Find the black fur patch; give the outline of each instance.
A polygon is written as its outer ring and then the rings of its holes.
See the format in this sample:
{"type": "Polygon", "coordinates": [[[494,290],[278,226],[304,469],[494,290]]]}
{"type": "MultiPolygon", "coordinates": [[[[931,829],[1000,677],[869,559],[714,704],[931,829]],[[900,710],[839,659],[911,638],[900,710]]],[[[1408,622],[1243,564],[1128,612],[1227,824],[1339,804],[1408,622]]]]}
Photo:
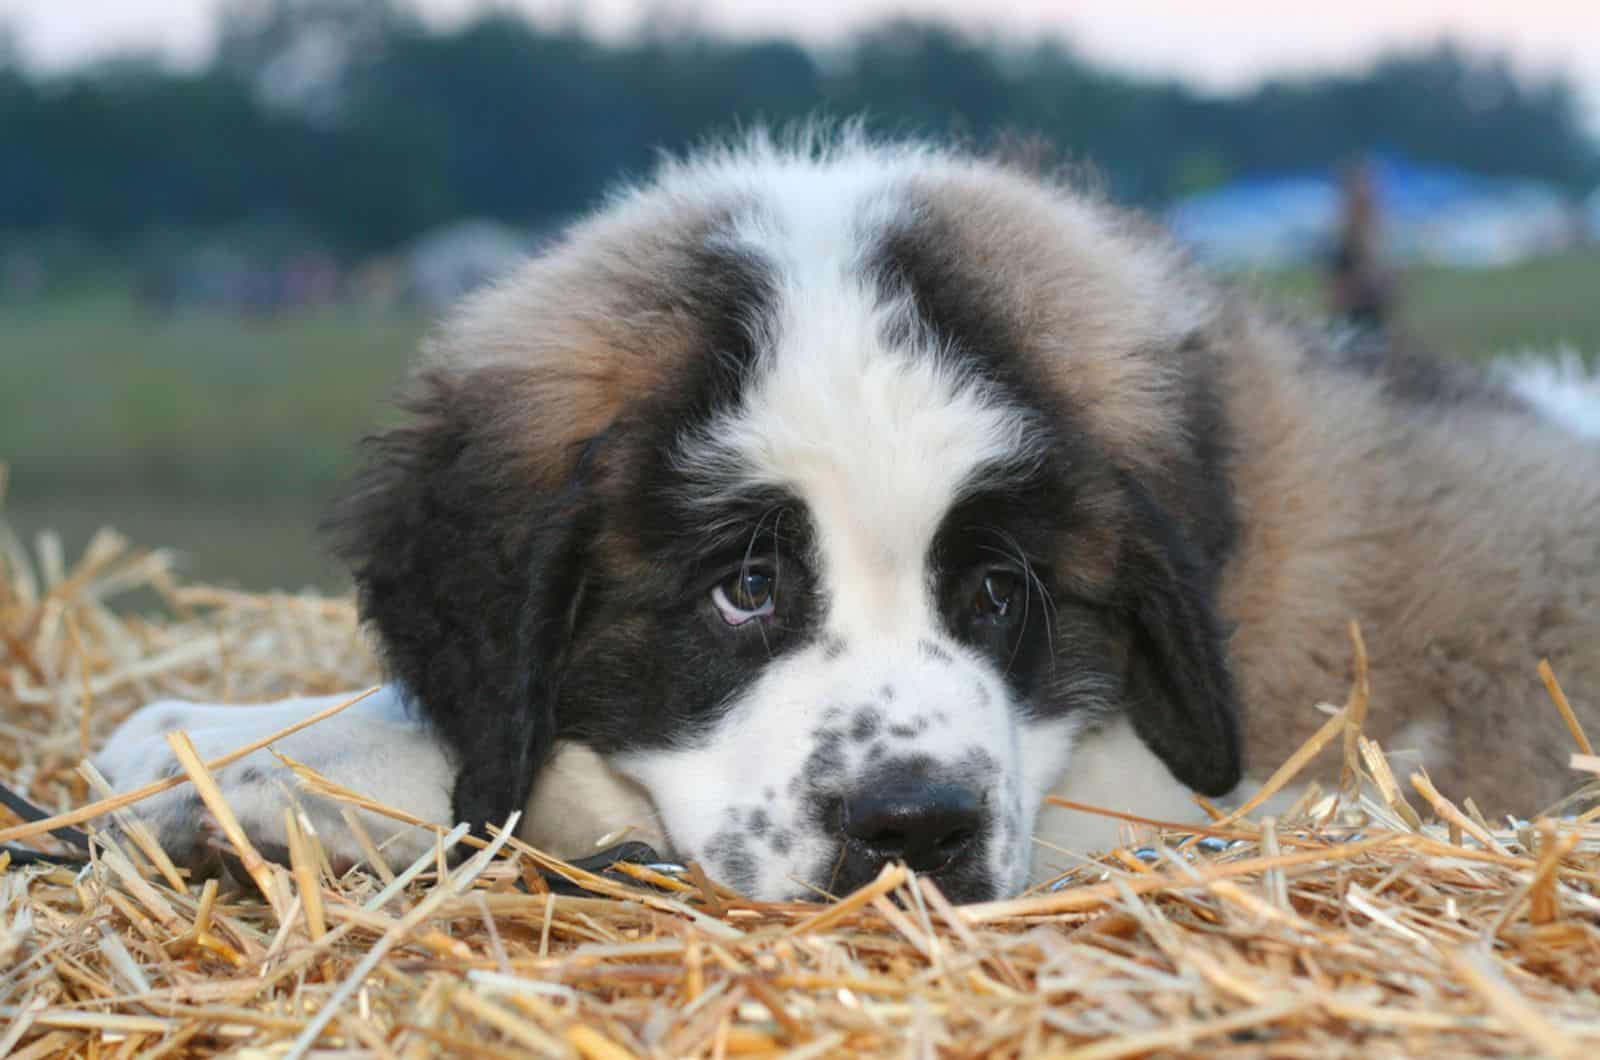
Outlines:
{"type": "MultiPolygon", "coordinates": [[[[1010,484],[997,482],[962,501],[946,516],[934,544],[933,555],[939,579],[941,609],[948,634],[985,656],[1018,698],[1035,715],[1050,716],[1074,708],[1074,703],[1052,701],[1045,693],[1044,680],[1057,669],[1110,666],[1111,624],[1101,609],[1072,588],[1073,571],[1059,571],[1052,561],[1059,554],[1073,555],[1072,535],[1086,518],[1071,505],[1072,490],[1043,474],[1010,484]],[[988,613],[978,606],[989,573],[1000,572],[1017,579],[1011,601],[1004,614],[988,613]]],[[[993,696],[985,681],[973,680],[972,694],[978,707],[990,706],[993,696]]]]}
{"type": "Polygon", "coordinates": [[[377,630],[387,666],[459,760],[472,764],[457,776],[452,812],[475,825],[500,821],[523,804],[553,739],[550,685],[562,654],[567,606],[578,584],[588,461],[580,460],[569,481],[554,491],[505,481],[506,455],[499,440],[484,428],[504,416],[502,404],[517,382],[497,372],[484,371],[459,379],[436,373],[422,377],[420,394],[409,404],[414,422],[373,440],[374,463],[356,480],[332,519],[340,553],[354,570],[363,615],[377,630]]]}
{"type": "Polygon", "coordinates": [[[1525,402],[1479,369],[1456,359],[1448,359],[1409,336],[1360,335],[1341,345],[1329,344],[1322,335],[1305,334],[1305,347],[1314,353],[1314,362],[1376,379],[1388,395],[1401,402],[1427,406],[1479,406],[1486,410],[1527,411],[1525,402]]]}
{"type": "Polygon", "coordinates": [[[423,375],[410,406],[412,422],[373,441],[373,463],[353,484],[330,521],[339,551],[354,571],[364,617],[376,628],[389,669],[458,759],[471,765],[457,776],[454,815],[482,826],[520,808],[558,730],[607,750],[683,736],[686,720],[702,717],[753,674],[753,661],[773,651],[784,627],[720,629],[707,621],[708,582],[703,523],[686,517],[665,464],[682,432],[735,400],[755,354],[753,338],[770,303],[771,279],[760,262],[710,241],[689,251],[682,272],[640,298],[659,297],[658,311],[683,314],[701,327],[706,351],[684,389],[661,395],[585,447],[567,480],[551,488],[516,479],[505,439],[522,413],[515,403],[527,382],[514,367],[423,375]],[[596,565],[591,545],[600,526],[619,527],[682,582],[623,583],[596,565]],[[655,489],[633,493],[629,505],[608,509],[595,496],[596,454],[604,447],[655,489]],[[583,645],[584,666],[567,670],[572,642],[583,645]]]}
{"type": "Polygon", "coordinates": [[[734,249],[706,250],[697,313],[709,316],[705,351],[680,389],[649,397],[612,432],[619,477],[605,486],[597,518],[617,539],[635,544],[649,577],[618,574],[603,555],[593,557],[587,569],[587,598],[574,628],[575,648],[560,689],[556,719],[562,734],[606,752],[643,749],[690,741],[707,730],[771,661],[812,642],[818,605],[809,564],[813,529],[801,503],[782,488],[754,488],[732,495],[708,489],[693,480],[694,444],[709,418],[736,408],[757,358],[756,339],[772,328],[772,278],[761,260],[734,249]],[[711,602],[712,589],[738,574],[746,563],[773,576],[774,614],[735,626],[727,625],[711,602]]]}
{"type": "Polygon", "coordinates": [[[1145,484],[1164,509],[1171,524],[1190,552],[1195,566],[1194,573],[1206,593],[1215,592],[1225,565],[1235,551],[1239,535],[1238,518],[1230,472],[1234,456],[1232,431],[1213,377],[1212,352],[1203,336],[1194,335],[1175,352],[1177,357],[1186,362],[1184,373],[1188,382],[1180,412],[1188,448],[1180,454],[1158,483],[1145,484]]]}
{"type": "Polygon", "coordinates": [[[1213,581],[1176,525],[1131,475],[1127,481],[1134,526],[1120,572],[1132,637],[1126,697],[1135,729],[1181,782],[1206,795],[1221,796],[1236,786],[1242,775],[1242,753],[1238,706],[1224,641],[1209,589],[1213,581]]]}
{"type": "Polygon", "coordinates": [[[757,863],[742,834],[725,830],[713,836],[706,848],[706,857],[711,863],[715,873],[722,881],[738,891],[747,892],[752,891],[757,880],[757,863]]]}
{"type": "Polygon", "coordinates": [[[814,789],[835,785],[844,777],[848,759],[845,743],[845,735],[840,729],[824,728],[813,733],[813,745],[802,766],[800,778],[807,788],[814,789]]]}
{"type": "Polygon", "coordinates": [[[1052,701],[1042,680],[1052,672],[1092,670],[1108,690],[1126,684],[1139,733],[1186,783],[1210,793],[1233,786],[1240,768],[1233,690],[1213,599],[1239,535],[1230,479],[1232,441],[1206,338],[1198,334],[1177,349],[1142,351],[1150,360],[1172,362],[1184,384],[1175,414],[1189,443],[1151,484],[1136,481],[1090,439],[1073,429],[1074,413],[1031,368],[1019,328],[1007,318],[986,277],[973,272],[952,222],[926,204],[883,238],[876,265],[876,279],[885,293],[910,293],[920,325],[991,381],[1010,403],[1036,412],[1036,435],[1048,445],[1045,459],[1017,469],[991,469],[979,490],[946,518],[935,545],[947,624],[956,638],[989,654],[1034,714],[1051,714],[1072,708],[1072,703],[1052,701]],[[1125,543],[1112,586],[1080,578],[1074,570],[1051,570],[1052,557],[1073,557],[1072,536],[1099,524],[1125,543]],[[1023,598],[1024,614],[975,614],[971,603],[992,566],[1037,578],[1023,598]],[[1133,673],[1118,674],[1116,641],[1132,636],[1133,673]]]}
{"type": "MultiPolygon", "coordinates": [[[[948,220],[926,206],[918,205],[909,221],[893,226],[883,236],[871,269],[885,301],[910,294],[917,318],[909,326],[923,329],[957,350],[969,367],[979,370],[1012,398],[1043,394],[1021,360],[1017,329],[999,308],[988,277],[974,272],[970,264],[959,257],[960,241],[948,220]]],[[[903,343],[910,335],[886,337],[903,343]]]]}
{"type": "Polygon", "coordinates": [[[878,735],[883,723],[883,717],[880,711],[869,706],[863,706],[857,710],[853,716],[850,731],[851,739],[859,743],[869,741],[878,735]]]}

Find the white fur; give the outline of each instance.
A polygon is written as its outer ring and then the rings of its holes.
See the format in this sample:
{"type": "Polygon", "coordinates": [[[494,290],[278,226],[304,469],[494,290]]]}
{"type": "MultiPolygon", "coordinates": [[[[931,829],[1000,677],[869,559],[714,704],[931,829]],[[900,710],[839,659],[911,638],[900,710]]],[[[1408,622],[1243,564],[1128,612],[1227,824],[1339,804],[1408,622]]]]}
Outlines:
{"type": "Polygon", "coordinates": [[[575,858],[594,854],[600,846],[625,839],[642,840],[660,851],[670,850],[655,807],[646,792],[586,745],[562,742],[556,745],[549,761],[540,773],[523,814],[519,835],[540,849],[559,856],[575,858]]]}
{"type": "MultiPolygon", "coordinates": [[[[307,766],[341,786],[436,825],[452,825],[450,796],[457,770],[440,743],[406,709],[395,688],[388,686],[342,711],[214,773],[225,798],[249,834],[258,842],[285,844],[281,811],[291,795],[307,813],[332,861],[357,863],[365,857],[341,816],[339,802],[305,791],[291,770],[272,755],[274,750],[307,766]]],[[[94,761],[117,791],[128,792],[165,777],[175,761],[164,734],[176,728],[188,732],[203,760],[218,758],[356,695],[294,698],[270,704],[229,705],[160,701],[140,709],[123,722],[94,761]]],[[[519,830],[520,836],[549,853],[573,858],[593,853],[597,842],[626,828],[632,837],[662,844],[649,799],[586,747],[559,743],[533,792],[519,830]]],[[[154,827],[170,849],[182,848],[198,825],[192,789],[185,784],[139,802],[133,810],[154,827]]],[[[433,847],[433,834],[364,810],[358,812],[363,825],[393,863],[405,864],[433,847]]]]}
{"type": "Polygon", "coordinates": [[[1419,769],[1435,768],[1450,760],[1452,736],[1442,721],[1416,721],[1405,726],[1396,735],[1391,746],[1384,749],[1397,765],[1402,765],[1406,774],[1419,769]]]}
{"type": "MultiPolygon", "coordinates": [[[[1121,715],[1080,736],[1072,754],[1072,766],[1051,789],[1050,794],[1073,802],[1159,820],[1190,823],[1205,819],[1188,788],[1179,783],[1133,730],[1131,723],[1121,715]]],[[[1048,804],[1041,809],[1034,833],[1038,846],[1035,855],[1034,882],[1072,864],[1072,859],[1061,852],[1089,856],[1118,844],[1126,829],[1118,819],[1048,804]]]]}
{"type": "Polygon", "coordinates": [[[1511,390],[1533,406],[1549,419],[1581,437],[1600,438],[1600,377],[1592,373],[1575,353],[1567,351],[1554,358],[1527,357],[1498,362],[1494,368],[1511,390]]]}
{"type": "Polygon", "coordinates": [[[1009,695],[989,668],[947,642],[953,661],[934,664],[921,657],[916,643],[879,637],[847,651],[836,660],[825,660],[821,646],[794,653],[767,667],[706,740],[675,751],[649,751],[617,756],[613,763],[652,793],[680,855],[703,861],[713,873],[735,881],[742,874],[732,857],[750,858],[755,879],[739,881],[760,897],[810,894],[829,885],[829,862],[837,853],[839,836],[819,830],[806,818],[801,779],[808,759],[829,730],[847,734],[837,745],[842,768],[825,782],[846,794],[868,769],[867,749],[882,739],[892,756],[920,754],[953,769],[974,746],[984,749],[998,768],[983,777],[996,825],[1013,829],[1011,844],[991,843],[990,869],[1006,891],[1019,886],[1027,869],[1026,832],[1039,791],[1024,793],[1020,783],[1021,733],[1013,721],[1009,695]],[[878,713],[882,735],[860,742],[847,736],[862,708],[878,713]],[[750,817],[759,811],[768,822],[754,835],[750,817]],[[916,735],[889,736],[890,727],[903,727],[916,735]],[[780,849],[771,839],[781,832],[786,841],[780,849]],[[894,690],[891,700],[881,696],[884,686],[894,690]]]}
{"type": "MultiPolygon", "coordinates": [[[[340,784],[424,820],[448,823],[455,770],[431,735],[409,716],[394,689],[386,687],[334,716],[277,742],[273,749],[328,776],[340,784]]],[[[119,792],[132,790],[167,776],[176,761],[164,734],[172,729],[186,730],[203,760],[211,760],[267,736],[351,696],[303,697],[266,705],[234,706],[162,701],[143,707],[123,722],[94,762],[119,792]]],[[[257,841],[285,845],[281,810],[299,781],[265,748],[213,773],[229,804],[247,832],[257,841]]],[[[137,804],[134,811],[154,826],[170,848],[181,848],[195,837],[198,810],[191,787],[182,785],[137,804]]],[[[355,862],[364,859],[333,801],[306,796],[300,800],[331,858],[355,862]]],[[[361,822],[398,862],[407,862],[433,845],[431,834],[361,810],[361,822]]]]}

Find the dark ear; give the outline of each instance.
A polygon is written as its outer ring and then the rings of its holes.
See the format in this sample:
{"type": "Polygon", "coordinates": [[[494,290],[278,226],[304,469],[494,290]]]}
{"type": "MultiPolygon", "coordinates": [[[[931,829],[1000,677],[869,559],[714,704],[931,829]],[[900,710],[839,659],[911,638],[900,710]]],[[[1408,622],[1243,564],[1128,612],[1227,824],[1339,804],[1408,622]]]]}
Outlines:
{"type": "Polygon", "coordinates": [[[1215,576],[1206,570],[1176,524],[1141,484],[1127,479],[1132,520],[1121,570],[1131,637],[1126,699],[1135,730],[1181,783],[1207,796],[1223,796],[1240,782],[1242,771],[1239,713],[1219,620],[1213,603],[1215,576]]]}
{"type": "Polygon", "coordinates": [[[566,483],[540,486],[518,463],[495,428],[506,421],[506,381],[481,372],[462,376],[437,373],[422,377],[409,424],[371,439],[372,461],[351,485],[327,524],[356,581],[363,618],[375,629],[386,667],[461,764],[453,794],[454,814],[479,829],[523,808],[554,737],[550,682],[564,648],[567,605],[580,579],[576,526],[582,506],[581,469],[566,483]]]}

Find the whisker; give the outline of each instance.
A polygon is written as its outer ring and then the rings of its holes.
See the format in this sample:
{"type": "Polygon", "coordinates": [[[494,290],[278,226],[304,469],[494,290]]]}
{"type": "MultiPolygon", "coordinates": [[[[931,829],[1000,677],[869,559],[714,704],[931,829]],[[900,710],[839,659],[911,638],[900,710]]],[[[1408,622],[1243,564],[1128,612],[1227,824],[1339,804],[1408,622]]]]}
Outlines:
{"type": "MultiPolygon", "coordinates": [[[[772,533],[774,541],[774,577],[773,590],[776,608],[777,595],[782,591],[783,582],[782,573],[782,549],[775,547],[781,539],[781,525],[782,519],[787,509],[780,505],[775,512],[773,529],[772,533]]],[[[767,652],[770,660],[772,654],[768,645],[767,652]]]]}
{"type": "MultiPolygon", "coordinates": [[[[769,516],[776,516],[774,531],[775,539],[783,510],[783,505],[775,505],[762,512],[752,529],[741,565],[741,575],[748,571],[763,526],[769,516]]],[[[764,649],[770,661],[772,657],[772,650],[764,622],[760,618],[756,618],[757,630],[763,641],[764,649]]],[[[777,590],[777,573],[775,569],[774,576],[774,594],[777,590]]]]}
{"type": "Polygon", "coordinates": [[[1015,550],[1024,567],[1025,577],[1032,587],[1037,589],[1046,609],[1044,616],[1046,624],[1047,643],[1053,664],[1055,653],[1053,619],[1055,624],[1059,624],[1059,612],[1046,584],[1021,549],[1019,543],[1010,535],[1001,531],[1002,536],[1015,550]]]}
{"type": "MultiPolygon", "coordinates": [[[[1044,622],[1052,677],[1056,666],[1055,625],[1058,621],[1058,610],[1048,589],[1017,541],[1012,535],[996,527],[973,527],[978,531],[992,534],[1006,545],[1005,549],[980,544],[979,549],[1002,556],[1019,566],[1023,574],[1025,585],[1024,607],[1022,626],[1025,632],[1031,613],[1031,599],[1036,589],[1044,606],[1042,611],[1044,622]]],[[[1009,673],[1021,646],[1020,633],[1007,662],[1006,672],[1009,673]]]]}
{"type": "Polygon", "coordinates": [[[793,876],[787,876],[788,881],[796,884],[803,888],[812,892],[829,902],[834,902],[838,900],[838,896],[801,878],[793,876]]]}
{"type": "Polygon", "coordinates": [[[845,845],[841,843],[830,874],[829,881],[824,893],[833,892],[837,890],[838,881],[843,869],[843,865],[846,855],[845,845]]]}

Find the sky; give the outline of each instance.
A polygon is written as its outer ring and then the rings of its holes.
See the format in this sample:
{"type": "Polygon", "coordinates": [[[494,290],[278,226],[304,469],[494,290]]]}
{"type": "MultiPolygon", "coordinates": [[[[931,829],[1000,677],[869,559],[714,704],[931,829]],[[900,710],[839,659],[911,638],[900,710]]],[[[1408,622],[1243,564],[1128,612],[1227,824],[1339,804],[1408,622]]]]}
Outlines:
{"type": "MultiPolygon", "coordinates": [[[[704,26],[744,34],[786,33],[820,44],[866,22],[897,13],[936,15],[973,27],[995,27],[1015,35],[1057,34],[1090,57],[1124,70],[1179,76],[1213,90],[1239,89],[1267,75],[1353,67],[1386,47],[1425,42],[1447,34],[1463,42],[1509,51],[1522,71],[1565,71],[1581,84],[1596,128],[1600,130],[1600,4],[1595,0],[1343,0],[1337,5],[1295,3],[1287,0],[854,0],[411,0],[429,17],[445,24],[488,6],[519,8],[551,22],[578,11],[582,21],[605,33],[624,33],[646,15],[692,18],[704,26]]],[[[209,44],[213,0],[0,0],[0,25],[9,25],[19,38],[25,60],[40,69],[60,69],[122,49],[156,50],[183,64],[201,61],[209,44]]]]}

